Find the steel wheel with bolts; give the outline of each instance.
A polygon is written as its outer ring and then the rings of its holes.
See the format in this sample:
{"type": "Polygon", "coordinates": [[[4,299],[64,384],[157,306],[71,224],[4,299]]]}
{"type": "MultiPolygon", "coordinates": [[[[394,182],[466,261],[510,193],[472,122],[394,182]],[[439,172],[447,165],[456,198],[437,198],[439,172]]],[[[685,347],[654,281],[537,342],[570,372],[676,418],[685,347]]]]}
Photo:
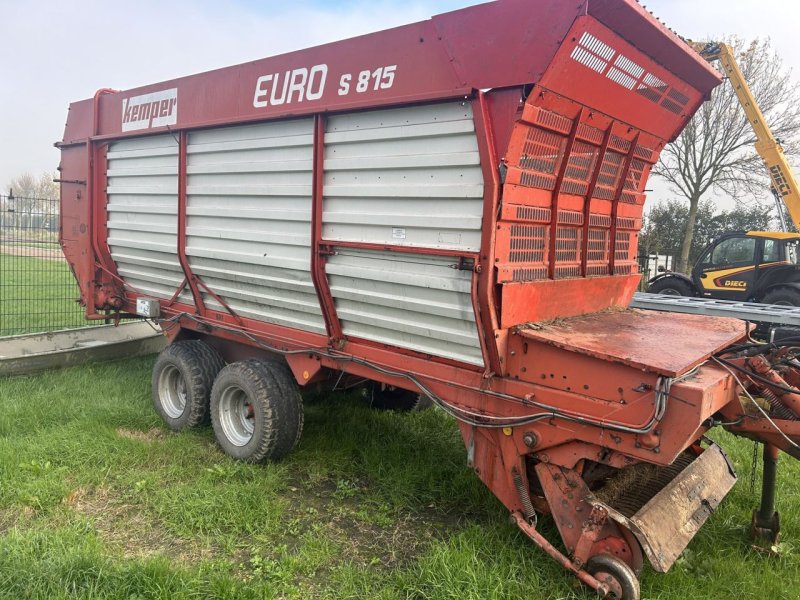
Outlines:
{"type": "Polygon", "coordinates": [[[174,342],[161,352],[153,368],[152,379],[152,397],[155,408],[169,428],[176,431],[199,425],[207,420],[209,399],[214,379],[224,365],[224,361],[216,351],[204,342],[196,340],[174,342]]]}
{"type": "Polygon", "coordinates": [[[608,554],[599,554],[594,556],[588,561],[586,570],[598,580],[608,586],[609,592],[606,598],[617,600],[640,600],[640,584],[634,572],[629,565],[619,558],[608,554]]]}
{"type": "Polygon", "coordinates": [[[239,447],[244,446],[251,441],[254,431],[254,408],[246,392],[235,384],[233,384],[223,390],[220,398],[218,410],[221,429],[228,440],[234,445],[239,447]]]}
{"type": "Polygon", "coordinates": [[[178,367],[173,364],[167,364],[160,372],[157,385],[158,389],[157,393],[164,411],[169,418],[173,419],[177,419],[184,413],[187,401],[187,393],[185,380],[178,367]]]}
{"type": "Polygon", "coordinates": [[[213,386],[211,397],[211,419],[216,438],[223,451],[231,457],[248,462],[255,463],[264,460],[277,460],[288,454],[297,442],[302,428],[302,404],[294,382],[291,389],[287,390],[288,380],[285,375],[278,372],[282,365],[251,359],[227,365],[219,374],[213,386]]]}

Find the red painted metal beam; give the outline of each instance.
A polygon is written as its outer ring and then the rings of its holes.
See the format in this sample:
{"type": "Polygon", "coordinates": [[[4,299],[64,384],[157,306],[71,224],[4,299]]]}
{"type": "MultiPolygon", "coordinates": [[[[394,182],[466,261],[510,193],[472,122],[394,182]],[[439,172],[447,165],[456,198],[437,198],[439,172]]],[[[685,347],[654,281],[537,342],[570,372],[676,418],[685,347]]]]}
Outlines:
{"type": "Polygon", "coordinates": [[[475,268],[478,281],[476,287],[477,299],[473,299],[478,325],[478,331],[486,370],[484,375],[501,374],[505,371],[498,345],[499,325],[498,310],[495,294],[496,277],[495,260],[495,245],[496,217],[500,200],[499,162],[496,155],[492,129],[492,123],[486,97],[483,92],[478,92],[477,98],[472,103],[473,113],[484,181],[484,196],[480,256],[475,268]]]}
{"type": "Polygon", "coordinates": [[[363,242],[328,240],[329,239],[321,240],[321,244],[324,252],[326,248],[348,248],[378,251],[436,256],[443,256],[460,257],[472,259],[478,259],[478,252],[473,252],[427,247],[405,246],[363,242]]]}
{"type": "Polygon", "coordinates": [[[587,188],[586,198],[583,213],[583,226],[581,256],[581,275],[586,278],[587,274],[589,234],[591,215],[591,209],[592,201],[607,153],[612,134],[616,121],[611,121],[604,135],[602,143],[599,150],[596,164],[587,188]]]}
{"type": "Polygon", "coordinates": [[[186,241],[187,207],[188,200],[187,193],[187,164],[188,132],[182,131],[179,136],[178,177],[177,222],[177,253],[180,265],[183,271],[194,301],[197,314],[206,315],[206,307],[197,284],[198,279],[192,271],[186,253],[186,241]]]}
{"type": "Polygon", "coordinates": [[[555,279],[557,235],[559,220],[559,212],[560,196],[566,172],[575,143],[579,126],[584,114],[585,108],[581,107],[572,124],[571,130],[564,149],[563,156],[556,179],[552,194],[551,209],[551,214],[548,259],[548,275],[550,279],[555,279]]]}
{"type": "Polygon", "coordinates": [[[107,195],[106,191],[107,155],[108,144],[95,143],[94,139],[100,127],[100,98],[117,91],[111,89],[100,89],[93,96],[91,134],[86,140],[87,152],[87,200],[89,204],[91,246],[93,257],[93,277],[92,286],[86,295],[87,309],[87,320],[107,319],[108,315],[97,312],[116,304],[118,298],[120,302],[123,296],[122,289],[106,279],[102,274],[115,271],[115,264],[111,256],[107,241],[107,195]]]}
{"type": "MultiPolygon", "coordinates": [[[[102,244],[99,238],[101,231],[100,222],[105,229],[104,221],[100,219],[105,213],[105,204],[98,201],[99,191],[105,189],[99,183],[106,178],[106,169],[100,167],[101,159],[104,155],[99,152],[100,146],[94,142],[94,138],[98,134],[100,119],[100,98],[105,95],[115,93],[116,90],[105,88],[97,91],[93,97],[92,112],[92,126],[91,133],[87,141],[88,164],[87,191],[88,201],[92,208],[91,215],[92,221],[89,225],[92,237],[92,246],[96,261],[109,268],[113,264],[104,237],[102,244]]],[[[103,167],[106,159],[102,158],[103,167]]]]}
{"type": "Polygon", "coordinates": [[[325,258],[333,249],[322,241],[323,202],[324,196],[324,142],[326,119],[324,115],[314,115],[313,163],[312,209],[311,220],[311,275],[320,305],[331,345],[340,345],[344,340],[344,336],[330,288],[325,267],[325,258]]]}
{"type": "Polygon", "coordinates": [[[612,202],[610,236],[609,244],[610,246],[610,253],[609,270],[611,275],[615,275],[616,249],[617,219],[619,203],[625,188],[625,185],[635,153],[640,135],[638,131],[630,142],[630,146],[626,156],[618,184],[612,202]]]}

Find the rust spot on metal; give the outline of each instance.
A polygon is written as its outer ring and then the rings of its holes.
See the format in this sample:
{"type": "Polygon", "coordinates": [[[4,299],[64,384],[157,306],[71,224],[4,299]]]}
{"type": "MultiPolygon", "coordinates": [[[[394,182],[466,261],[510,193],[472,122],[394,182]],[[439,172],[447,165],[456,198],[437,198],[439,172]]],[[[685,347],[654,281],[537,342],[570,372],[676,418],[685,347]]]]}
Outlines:
{"type": "Polygon", "coordinates": [[[634,310],[624,311],[607,311],[575,317],[533,327],[520,327],[521,334],[530,340],[587,355],[672,377],[685,373],[701,363],[713,354],[739,340],[745,333],[743,323],[736,319],[634,310]]]}

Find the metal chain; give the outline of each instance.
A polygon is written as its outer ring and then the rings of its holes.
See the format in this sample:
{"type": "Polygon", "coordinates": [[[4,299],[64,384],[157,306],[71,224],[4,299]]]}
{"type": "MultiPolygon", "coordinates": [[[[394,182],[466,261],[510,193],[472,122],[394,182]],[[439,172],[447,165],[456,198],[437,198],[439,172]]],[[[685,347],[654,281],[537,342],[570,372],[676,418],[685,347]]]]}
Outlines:
{"type": "Polygon", "coordinates": [[[752,462],[751,464],[750,477],[749,488],[751,496],[755,494],[755,485],[758,466],[758,450],[759,442],[753,442],[752,462]]]}

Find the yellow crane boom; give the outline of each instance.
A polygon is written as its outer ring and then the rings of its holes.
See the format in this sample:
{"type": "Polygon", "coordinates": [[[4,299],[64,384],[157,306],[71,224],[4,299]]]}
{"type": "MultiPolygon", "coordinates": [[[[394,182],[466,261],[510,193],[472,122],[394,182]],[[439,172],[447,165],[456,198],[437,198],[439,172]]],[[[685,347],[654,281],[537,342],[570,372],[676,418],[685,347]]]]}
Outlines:
{"type": "MultiPolygon", "coordinates": [[[[772,190],[776,198],[783,201],[796,228],[800,231],[800,194],[796,178],[781,145],[772,132],[744,76],[735,59],[734,52],[728,44],[716,42],[688,42],[703,57],[710,62],[717,60],[722,66],[752,127],[756,137],[755,148],[765,164],[772,183],[772,190]]],[[[779,209],[779,218],[784,222],[782,213],[779,209]]]]}

